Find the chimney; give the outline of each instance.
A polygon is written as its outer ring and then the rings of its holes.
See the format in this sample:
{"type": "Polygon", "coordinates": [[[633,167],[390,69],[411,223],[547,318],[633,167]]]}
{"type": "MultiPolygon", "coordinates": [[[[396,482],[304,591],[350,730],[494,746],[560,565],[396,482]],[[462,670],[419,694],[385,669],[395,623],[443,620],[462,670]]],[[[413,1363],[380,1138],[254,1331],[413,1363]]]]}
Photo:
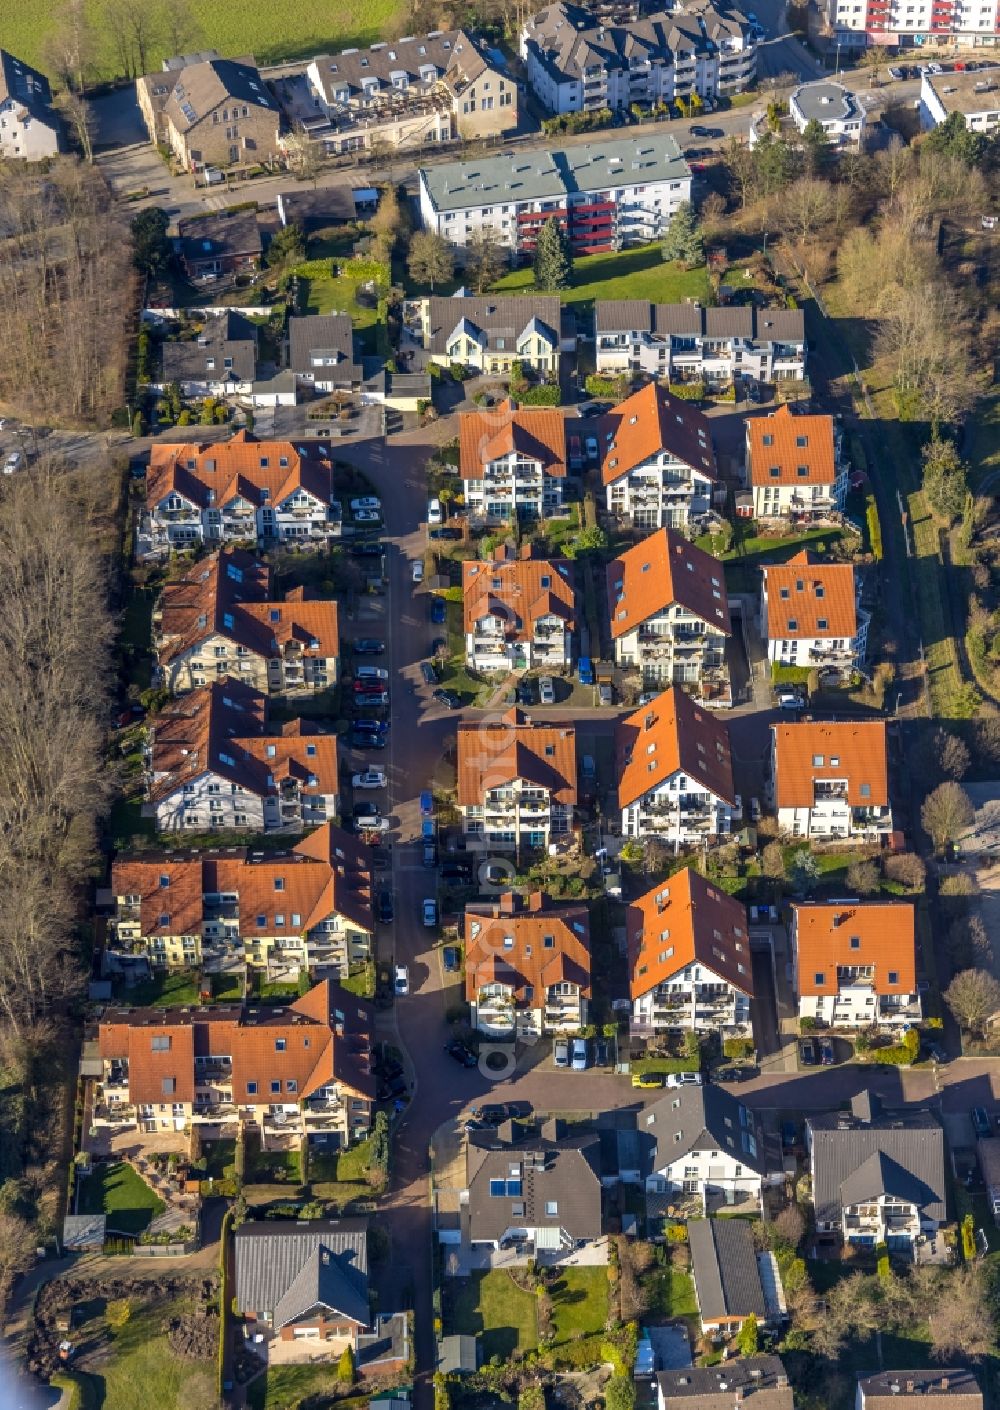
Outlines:
{"type": "Polygon", "coordinates": [[[516,893],[512,891],[503,893],[499,899],[498,906],[499,914],[505,916],[512,916],[515,912],[517,897],[516,893]]]}
{"type": "Polygon", "coordinates": [[[950,1383],[949,1378],[947,1375],[941,1377],[940,1384],[940,1389],[946,1393],[949,1389],[950,1383]]]}

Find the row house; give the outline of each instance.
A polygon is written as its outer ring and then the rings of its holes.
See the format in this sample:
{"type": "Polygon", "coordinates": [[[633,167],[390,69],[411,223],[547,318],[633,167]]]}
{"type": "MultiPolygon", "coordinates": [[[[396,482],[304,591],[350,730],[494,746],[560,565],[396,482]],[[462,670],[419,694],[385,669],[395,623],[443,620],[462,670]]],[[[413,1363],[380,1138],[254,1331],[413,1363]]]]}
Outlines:
{"type": "Polygon", "coordinates": [[[932,1369],[921,1369],[884,1371],[858,1380],[855,1399],[855,1410],[888,1410],[895,1406],[902,1410],[923,1410],[929,1397],[943,1402],[946,1410],[985,1410],[983,1393],[973,1372],[961,1367],[937,1367],[932,1369]]]}
{"type": "Polygon", "coordinates": [[[847,676],[865,661],[870,614],[859,606],[861,583],[853,565],[820,561],[805,549],[783,564],[763,566],[760,613],[761,629],[769,660],[780,666],[833,669],[847,676]]]}
{"type": "Polygon", "coordinates": [[[339,796],[337,738],[298,718],[269,728],[266,696],[229,676],[171,700],[149,723],[144,751],[147,780],[147,813],[155,818],[157,831],[202,833],[231,830],[256,832],[303,831],[337,819],[339,796]]]}
{"type": "Polygon", "coordinates": [[[539,669],[560,672],[570,667],[572,658],[571,643],[576,620],[573,568],[569,561],[554,561],[534,556],[532,545],[526,545],[518,556],[504,544],[496,547],[489,561],[466,560],[463,564],[463,606],[467,664],[471,670],[489,672],[539,669]]]}
{"type": "Polygon", "coordinates": [[[691,170],[673,136],[644,134],[640,139],[607,139],[555,150],[478,158],[468,161],[435,164],[418,170],[421,227],[439,234],[459,248],[465,248],[473,237],[484,236],[510,252],[515,260],[531,260],[540,228],[554,219],[564,231],[574,256],[608,252],[632,245],[643,245],[663,237],[677,208],[691,199],[691,170]]]}
{"type": "Polygon", "coordinates": [[[562,509],[568,472],[566,426],[562,411],[548,408],[519,408],[509,399],[493,410],[465,413],[460,416],[460,469],[467,512],[472,522],[501,525],[520,519],[534,520],[552,517],[562,509]]]}
{"type": "Polygon", "coordinates": [[[464,920],[466,1001],[470,1004],[472,1025],[486,1035],[499,1038],[521,1038],[575,1032],[587,1023],[591,992],[590,916],[586,904],[559,904],[538,892],[525,897],[509,892],[494,901],[467,905],[464,920]]]}
{"type": "Polygon", "coordinates": [[[238,59],[220,58],[214,50],[199,54],[166,60],[161,72],[139,77],[136,86],[138,104],[152,143],[168,146],[185,171],[200,172],[208,168],[255,166],[281,161],[283,154],[280,141],[281,119],[278,105],[249,55],[238,59]]]}
{"type": "Polygon", "coordinates": [[[472,846],[520,851],[525,848],[547,850],[550,844],[571,834],[577,795],[576,735],[574,725],[537,724],[519,708],[514,706],[497,720],[459,724],[457,739],[457,806],[462,818],[463,833],[472,846]]]}
{"type": "Polygon", "coordinates": [[[623,837],[657,839],[676,853],[686,847],[703,845],[710,839],[724,838],[730,833],[736,805],[728,727],[675,686],[670,688],[619,722],[616,732],[616,766],[623,837]]]}
{"type": "Polygon", "coordinates": [[[229,675],[266,694],[293,694],[319,692],[337,684],[339,660],[338,606],[333,600],[314,600],[305,589],[293,589],[283,602],[273,601],[270,568],[240,549],[224,549],[191,566],[183,575],[166,583],[153,615],[154,643],[158,658],[160,680],[175,695],[229,675]]]}
{"type": "Polygon", "coordinates": [[[916,941],[913,903],[901,901],[838,901],[829,903],[802,903],[793,905],[790,935],[794,992],[797,997],[799,1017],[833,1028],[874,1028],[897,1032],[921,1021],[922,1007],[916,974],[916,941]]]}
{"type": "Polygon", "coordinates": [[[717,1410],[724,1392],[732,1393],[735,1403],[749,1401],[755,1410],[795,1410],[794,1395],[789,1377],[780,1359],[772,1354],[737,1358],[716,1366],[688,1367],[657,1372],[655,1378],[657,1399],[656,1410],[717,1410]]]}
{"type": "Polygon", "coordinates": [[[689,1031],[704,1035],[715,1032],[722,1038],[750,1036],[753,977],[745,908],[688,866],[628,905],[626,920],[632,1030],[640,1036],[675,1031],[689,1031]]]}
{"type": "Polygon", "coordinates": [[[335,491],[334,466],[327,444],[260,440],[242,429],[225,442],[159,442],[152,444],[146,480],[146,502],[152,549],[185,549],[203,543],[260,542],[299,543],[322,541],[340,533],[341,507],[335,491]]]}
{"type": "Polygon", "coordinates": [[[831,0],[830,0],[822,8],[832,31],[830,41],[846,49],[873,46],[899,47],[913,55],[915,47],[927,42],[936,48],[994,49],[1000,39],[1000,13],[994,0],[831,0]]]}
{"type": "Polygon", "coordinates": [[[817,1232],[820,1243],[852,1245],[870,1249],[883,1244],[894,1252],[916,1256],[917,1246],[939,1230],[947,1219],[947,1190],[945,1134],[938,1118],[925,1108],[886,1109],[875,1093],[864,1089],[851,1099],[848,1110],[809,1116],[805,1128],[817,1232]]]}
{"type": "Polygon", "coordinates": [[[619,521],[640,529],[686,529],[692,521],[709,513],[718,474],[709,422],[700,412],[673,396],[657,383],[649,383],[601,418],[598,434],[598,450],[608,512],[619,521]]]}
{"type": "Polygon", "coordinates": [[[142,958],[154,969],[197,968],[218,972],[246,966],[267,975],[295,976],[320,969],[346,979],[352,968],[371,958],[374,925],[372,906],[373,867],[370,850],[349,835],[327,823],[283,854],[257,853],[240,848],[180,854],[121,856],[112,865],[108,954],[127,964],[129,956],[142,958]]]}
{"type": "Polygon", "coordinates": [[[63,143],[63,129],[61,121],[53,105],[49,82],[43,74],[9,52],[0,47],[0,158],[36,161],[57,155],[63,143]]]}
{"type": "Polygon", "coordinates": [[[831,414],[795,414],[787,404],[767,416],[748,418],[746,422],[746,475],[752,499],[753,517],[760,519],[822,517],[843,510],[848,486],[848,469],[842,453],[842,428],[831,414]]]}
{"type": "MultiPolygon", "coordinates": [[[[463,292],[450,297],[433,297],[411,301],[404,307],[404,331],[428,354],[430,362],[441,366],[460,365],[471,373],[510,375],[514,361],[520,363],[544,378],[555,380],[559,376],[562,347],[562,308],[558,295],[536,294],[472,297],[463,292]]],[[[575,349],[575,339],[566,350],[575,349]]]]}
{"type": "Polygon", "coordinates": [[[366,49],[350,48],[333,55],[323,54],[310,61],[305,75],[316,115],[301,120],[307,138],[322,143],[329,155],[367,150],[394,148],[418,149],[428,145],[492,138],[517,128],[519,120],[518,83],[494,62],[486,47],[464,30],[457,29],[379,42],[366,49]]]}
{"type": "Polygon", "coordinates": [[[526,20],[520,36],[520,50],[533,92],[551,113],[627,110],[635,104],[653,106],[695,96],[713,101],[748,88],[756,78],[757,48],[750,25],[742,14],[722,8],[707,0],[610,25],[584,7],[562,0],[526,20]]]}
{"type": "Polygon", "coordinates": [[[326,979],[286,1006],[222,1005],[176,1008],[122,1008],[105,1010],[99,1023],[98,1048],[102,1072],[96,1083],[92,1123],[116,1133],[133,1129],[148,1133],[199,1129],[209,1136],[233,1137],[248,1124],[259,1130],[263,1149],[279,1138],[345,1146],[368,1135],[376,1093],[373,1072],[374,1008],[326,979]]]}
{"type": "Polygon", "coordinates": [[[814,840],[883,840],[894,830],[889,795],[886,724],[884,720],[829,723],[807,721],[772,724],[771,788],[780,832],[793,837],[814,840]]]}
{"type": "Polygon", "coordinates": [[[652,688],[678,684],[708,703],[727,707],[733,702],[726,656],[727,639],[732,633],[722,564],[672,529],[662,528],[614,559],[607,567],[607,591],[616,664],[639,673],[645,686],[652,688]]]}
{"type": "Polygon", "coordinates": [[[658,304],[637,300],[598,300],[595,304],[596,369],[599,374],[643,374],[676,383],[704,382],[713,388],[725,387],[741,378],[759,383],[803,382],[807,349],[803,310],[760,308],[753,304],[706,307],[697,302],[658,304]]]}

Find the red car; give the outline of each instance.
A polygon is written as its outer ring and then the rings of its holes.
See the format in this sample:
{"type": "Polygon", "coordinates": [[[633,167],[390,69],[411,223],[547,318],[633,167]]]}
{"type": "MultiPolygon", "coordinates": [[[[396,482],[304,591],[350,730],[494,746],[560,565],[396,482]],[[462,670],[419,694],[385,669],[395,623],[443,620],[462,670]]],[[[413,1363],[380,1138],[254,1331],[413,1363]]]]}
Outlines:
{"type": "Polygon", "coordinates": [[[381,694],[385,691],[386,687],[384,682],[376,681],[354,681],[353,688],[355,693],[361,695],[381,694]]]}

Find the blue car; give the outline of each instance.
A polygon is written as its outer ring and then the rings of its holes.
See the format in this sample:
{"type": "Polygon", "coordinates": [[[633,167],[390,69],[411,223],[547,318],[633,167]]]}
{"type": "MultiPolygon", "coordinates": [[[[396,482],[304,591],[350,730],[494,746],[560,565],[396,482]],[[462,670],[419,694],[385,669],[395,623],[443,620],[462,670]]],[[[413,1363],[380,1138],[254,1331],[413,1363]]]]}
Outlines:
{"type": "Polygon", "coordinates": [[[578,664],[578,678],[580,683],[584,685],[593,685],[594,681],[591,658],[587,657],[581,657],[578,664]]]}
{"type": "Polygon", "coordinates": [[[435,596],[431,600],[431,619],[432,623],[440,625],[445,623],[447,614],[446,605],[443,599],[435,596]]]}
{"type": "Polygon", "coordinates": [[[419,800],[421,815],[427,817],[433,815],[434,809],[434,803],[432,791],[426,790],[421,792],[419,800]]]}

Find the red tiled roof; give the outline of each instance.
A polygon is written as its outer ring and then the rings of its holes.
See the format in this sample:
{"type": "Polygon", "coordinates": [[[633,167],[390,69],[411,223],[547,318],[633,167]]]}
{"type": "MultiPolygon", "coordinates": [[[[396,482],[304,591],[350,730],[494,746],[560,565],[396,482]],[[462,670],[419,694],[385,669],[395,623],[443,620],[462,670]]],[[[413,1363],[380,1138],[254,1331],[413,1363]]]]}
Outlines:
{"type": "Polygon", "coordinates": [[[465,632],[473,632],[478,622],[487,615],[499,615],[506,621],[508,639],[523,640],[531,638],[533,624],[541,618],[554,615],[563,619],[568,630],[572,630],[575,619],[575,601],[572,564],[528,557],[509,558],[498,553],[491,562],[468,560],[463,563],[463,606],[465,632]]]}
{"type": "Polygon", "coordinates": [[[534,408],[512,409],[509,402],[493,410],[463,413],[460,418],[460,473],[463,479],[483,479],[485,467],[491,460],[506,456],[515,451],[541,463],[544,473],[552,477],[564,477],[567,471],[565,419],[561,411],[550,408],[534,408]]]}
{"type": "Polygon", "coordinates": [[[753,980],[746,912],[742,905],[688,866],[650,890],[627,907],[627,927],[631,997],[635,999],[667,981],[695,960],[746,994],[753,996],[753,980]]]}
{"type": "Polygon", "coordinates": [[[853,564],[820,563],[807,551],[802,551],[784,564],[764,566],[762,570],[767,601],[767,631],[771,640],[839,638],[853,639],[857,631],[856,587],[853,564]]]}
{"type": "Polygon", "coordinates": [[[834,420],[830,414],[796,414],[786,404],[767,416],[748,418],[746,422],[749,460],[750,483],[754,486],[812,484],[833,484],[836,479],[834,420]]]}
{"type": "Polygon", "coordinates": [[[671,687],[654,700],[620,721],[616,731],[616,753],[619,808],[627,807],[680,770],[731,805],[735,800],[728,726],[689,698],[680,687],[671,687]]]}
{"type": "Polygon", "coordinates": [[[575,727],[571,725],[540,725],[515,706],[498,720],[459,724],[457,744],[457,801],[460,806],[481,804],[486,792],[520,778],[549,791],[554,801],[564,804],[575,804],[577,797],[575,727]]]}
{"type": "Polygon", "coordinates": [[[239,495],[255,508],[267,503],[277,506],[300,488],[327,507],[334,497],[333,462],[314,442],[298,446],[286,441],[259,440],[242,429],[227,441],[210,443],[153,443],[146,480],[146,500],[152,510],[174,490],[198,508],[216,507],[223,510],[239,495]]]}
{"type": "Polygon", "coordinates": [[[728,603],[722,564],[671,529],[663,528],[653,533],[610,563],[607,569],[607,585],[612,637],[617,638],[632,631],[664,608],[676,603],[727,635],[731,633],[728,603]]]}
{"type": "Polygon", "coordinates": [[[663,451],[667,451],[683,463],[714,479],[718,476],[709,421],[701,412],[672,395],[658,383],[651,382],[629,397],[601,419],[599,430],[602,481],[606,486],[663,451]]]}
{"type": "Polygon", "coordinates": [[[914,905],[908,901],[843,901],[834,903],[793,904],[794,922],[798,959],[799,996],[832,995],[838,992],[838,969],[872,968],[876,994],[910,994],[917,991],[914,905]]]}
{"type": "Polygon", "coordinates": [[[498,982],[512,987],[517,1002],[542,1007],[545,1000],[545,990],[552,984],[565,981],[579,985],[584,998],[591,994],[591,969],[589,915],[586,905],[559,905],[538,893],[526,899],[510,894],[491,906],[466,907],[464,928],[467,1001],[474,1003],[483,984],[498,982]],[[529,985],[534,997],[527,998],[529,985]]]}
{"type": "Polygon", "coordinates": [[[847,780],[847,802],[853,807],[885,806],[889,803],[886,724],[882,720],[835,723],[799,722],[773,724],[776,806],[780,808],[810,808],[815,804],[815,782],[847,780]]]}

